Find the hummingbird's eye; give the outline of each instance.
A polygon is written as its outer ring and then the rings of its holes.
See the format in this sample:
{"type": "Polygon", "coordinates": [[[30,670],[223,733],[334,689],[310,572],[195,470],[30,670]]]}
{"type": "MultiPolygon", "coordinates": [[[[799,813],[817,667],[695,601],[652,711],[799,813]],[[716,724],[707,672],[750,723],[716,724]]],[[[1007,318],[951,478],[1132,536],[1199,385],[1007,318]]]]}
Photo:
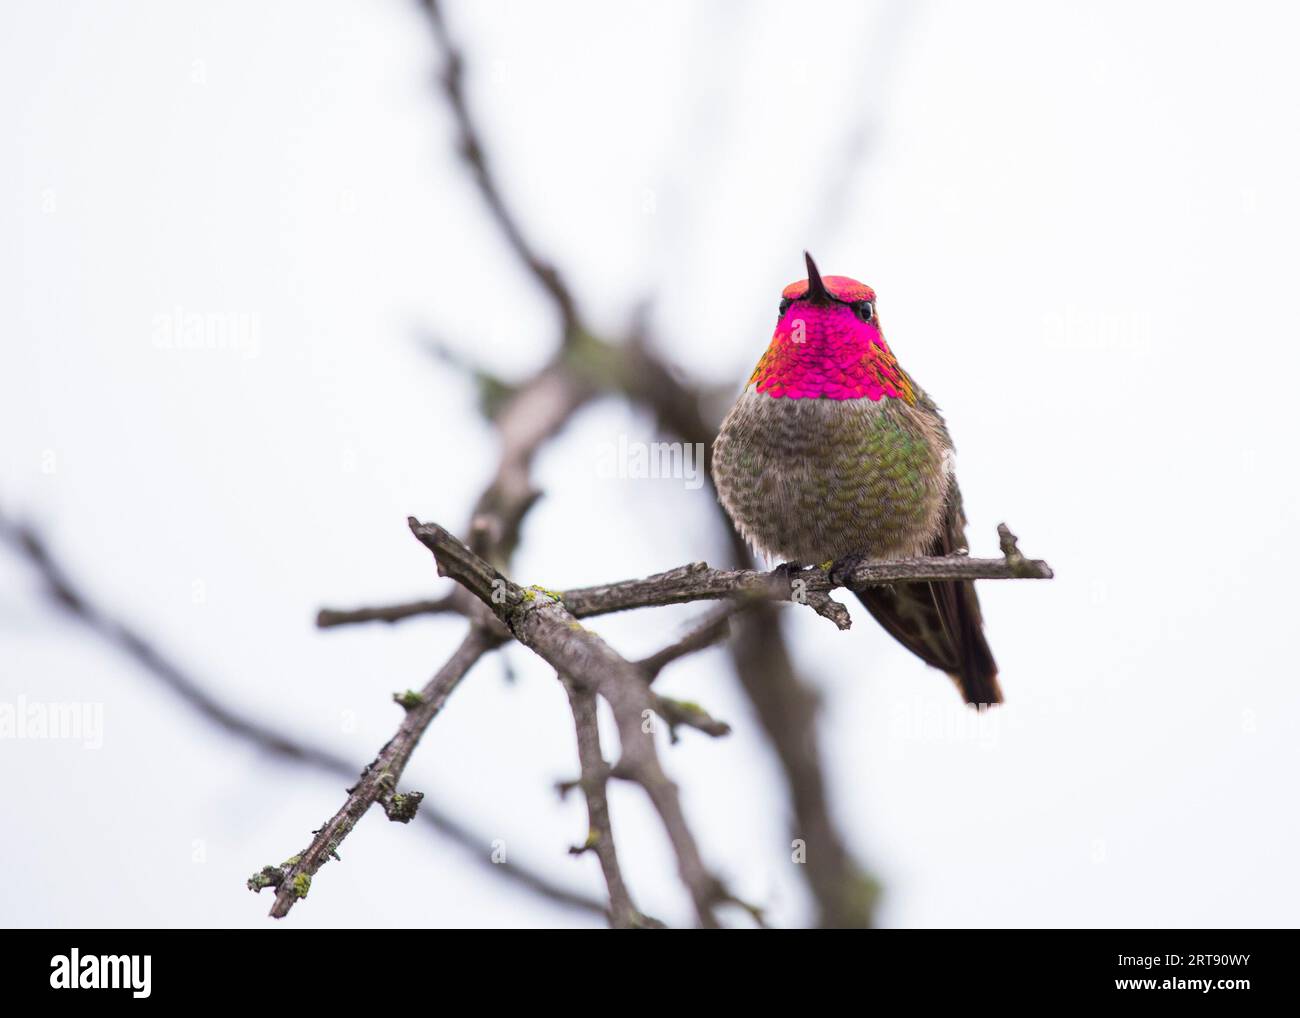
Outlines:
{"type": "Polygon", "coordinates": [[[792,300],[787,298],[782,300],[779,305],[778,314],[778,318],[784,315],[792,303],[792,300]]]}
{"type": "Polygon", "coordinates": [[[871,322],[874,316],[874,303],[869,300],[859,302],[854,305],[854,309],[858,317],[865,322],[871,322]]]}

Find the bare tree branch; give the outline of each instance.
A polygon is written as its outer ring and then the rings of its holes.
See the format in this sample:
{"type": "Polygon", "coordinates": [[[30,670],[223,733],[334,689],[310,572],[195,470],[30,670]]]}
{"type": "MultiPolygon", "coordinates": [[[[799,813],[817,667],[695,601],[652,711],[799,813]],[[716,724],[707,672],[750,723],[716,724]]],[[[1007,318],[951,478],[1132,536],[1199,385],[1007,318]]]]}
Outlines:
{"type": "Polygon", "coordinates": [[[1017,551],[1012,537],[1009,546],[1014,552],[998,559],[978,559],[959,555],[890,560],[865,560],[851,566],[843,576],[833,578],[830,571],[811,566],[795,572],[779,567],[771,571],[713,569],[705,563],[693,563],[648,577],[564,591],[558,595],[575,617],[581,618],[638,608],[730,598],[804,602],[845,630],[850,626],[847,614],[839,603],[830,601],[839,611],[830,608],[818,600],[841,586],[854,591],[896,582],[938,580],[1013,579],[1051,579],[1053,574],[1046,561],[1026,559],[1017,551]]]}
{"type": "MultiPolygon", "coordinates": [[[[375,620],[394,622],[417,615],[456,611],[471,618],[471,629],[460,649],[420,695],[425,702],[415,704],[397,737],[384,748],[332,819],[318,832],[309,849],[282,867],[266,867],[248,881],[252,890],[274,885],[278,893],[270,915],[279,918],[287,914],[298,897],[304,896],[312,878],[371,803],[384,800],[366,775],[399,774],[420,736],[447,696],[435,696],[437,707],[430,713],[426,710],[441,675],[448,681],[447,695],[465,672],[455,673],[468,644],[491,640],[474,658],[501,641],[504,631],[495,617],[459,590],[446,597],[408,605],[340,611],[322,608],[316,621],[320,627],[375,620]],[[396,750],[403,753],[395,771],[391,761],[376,770],[376,766],[396,750]],[[405,739],[402,735],[414,722],[417,727],[405,739]]],[[[514,390],[495,419],[502,446],[497,471],[476,505],[469,527],[478,552],[504,565],[517,544],[524,517],[541,494],[531,483],[531,463],[539,447],[562,427],[590,396],[592,390],[558,358],[514,390]]]]}
{"type": "Polygon", "coordinates": [[[521,589],[443,528],[410,519],[412,531],[434,554],[439,573],[457,581],[487,605],[520,643],[524,644],[572,681],[599,692],[611,706],[620,735],[621,753],[615,772],[641,785],[659,815],[677,858],[679,875],[691,896],[700,925],[709,928],[719,926],[714,907],[733,898],[705,866],[683,812],[676,787],[661,768],[650,722],[656,706],[645,679],[636,666],[616,653],[598,635],[582,627],[559,599],[537,588],[521,589]]]}
{"type": "Polygon", "coordinates": [[[602,753],[597,717],[596,693],[561,673],[560,678],[568,696],[575,723],[581,775],[579,782],[586,800],[590,830],[584,844],[571,850],[575,855],[593,851],[598,857],[610,898],[610,924],[615,928],[659,927],[664,924],[641,913],[634,905],[620,869],[607,800],[607,785],[610,769],[602,753]]]}
{"type": "Polygon", "coordinates": [[[458,612],[460,608],[456,598],[450,596],[434,600],[424,600],[389,606],[344,610],[324,608],[319,610],[316,621],[317,628],[328,628],[364,622],[379,621],[391,624],[418,615],[433,615],[458,612]]]}
{"type": "MultiPolygon", "coordinates": [[[[797,600],[834,619],[829,592],[842,585],[854,590],[881,583],[944,579],[1050,579],[1053,573],[1045,561],[1025,559],[1006,524],[999,525],[1002,559],[974,559],[964,556],[857,562],[842,572],[811,567],[797,572],[781,568],[766,573],[753,570],[715,570],[700,562],[647,578],[556,593],[533,588],[523,592],[436,524],[421,524],[411,519],[412,532],[436,555],[440,574],[449,575],[494,608],[520,641],[528,643],[500,605],[542,599],[581,633],[576,619],[627,609],[722,598],[797,600]]],[[[879,890],[875,882],[855,865],[831,825],[819,765],[809,746],[792,743],[792,736],[815,727],[816,700],[793,684],[764,689],[756,683],[751,695],[761,715],[770,718],[779,710],[787,715],[780,724],[768,724],[792,781],[800,781],[800,794],[796,799],[796,836],[810,856],[809,880],[821,907],[823,925],[841,927],[866,925],[879,890]]],[[[648,705],[671,725],[687,724],[717,736],[730,730],[696,706],[653,697],[648,705]]],[[[708,623],[698,632],[646,660],[657,665],[708,645],[717,635],[708,623]]],[[[680,867],[699,904],[699,893],[715,902],[725,895],[705,872],[678,858],[680,867]]],[[[556,649],[528,644],[558,669],[556,649]]]]}
{"type": "MultiPolygon", "coordinates": [[[[191,673],[161,651],[135,626],[110,615],[75,581],[34,526],[13,520],[0,511],[0,537],[26,559],[40,577],[50,598],[63,611],[85,626],[179,697],[189,707],[220,730],[279,759],[316,769],[351,781],[357,773],[357,765],[325,748],[310,744],[240,712],[213,696],[191,673]]],[[[482,849],[491,840],[426,801],[418,814],[421,821],[432,831],[453,842],[498,875],[509,879],[550,901],[587,912],[603,913],[603,907],[591,898],[558,886],[519,863],[493,864],[482,849]]]]}
{"type": "MultiPolygon", "coordinates": [[[[845,608],[827,596],[834,589],[864,590],[871,586],[914,581],[1025,579],[1052,579],[1054,573],[1045,561],[1025,558],[1017,549],[1016,540],[1004,523],[998,526],[1003,558],[974,558],[962,555],[862,561],[851,566],[842,577],[832,578],[831,571],[812,566],[792,571],[781,567],[767,572],[748,569],[717,570],[700,561],[647,577],[563,591],[558,595],[576,618],[583,618],[640,608],[732,598],[795,602],[806,604],[844,630],[852,625],[845,608]]],[[[656,672],[671,660],[717,641],[727,635],[727,614],[646,662],[656,672]]],[[[413,606],[358,610],[353,614],[400,618],[421,613],[413,606]]],[[[444,612],[452,599],[427,603],[444,612]]],[[[421,529],[414,530],[424,540],[421,529]]]]}
{"type": "Polygon", "coordinates": [[[398,731],[351,789],[342,808],[318,830],[309,846],[280,867],[266,867],[248,881],[251,890],[259,891],[267,885],[277,888],[271,917],[284,918],[298,899],[306,897],[313,877],[330,858],[338,858],[337,849],[369,808],[378,801],[390,820],[407,823],[416,815],[423,793],[398,793],[398,786],[408,761],[425,730],[441,710],[449,696],[480,657],[499,643],[501,638],[473,625],[458,649],[417,695],[401,701],[408,712],[398,731]]]}
{"type": "MultiPolygon", "coordinates": [[[[624,660],[597,636],[582,627],[576,618],[633,608],[729,597],[808,601],[804,593],[826,594],[842,584],[854,589],[882,583],[939,579],[983,579],[1051,578],[1051,569],[1042,561],[1024,559],[1006,525],[999,526],[1004,558],[980,560],[963,556],[858,562],[840,574],[811,567],[795,574],[780,568],[766,574],[751,570],[713,570],[700,562],[652,577],[558,593],[536,587],[520,588],[438,524],[421,523],[413,518],[408,521],[414,535],[434,553],[439,573],[454,579],[491,608],[513,635],[563,674],[600,691],[614,709],[623,743],[623,756],[617,769],[642,784],[658,810],[678,854],[679,870],[696,903],[702,925],[717,923],[711,907],[727,896],[719,883],[704,869],[677,800],[676,791],[662,771],[642,722],[656,711],[672,724],[689,724],[717,735],[727,730],[693,705],[682,705],[647,694],[647,671],[624,660]],[[641,689],[629,682],[639,674],[641,689]]],[[[837,859],[834,866],[822,870],[833,874],[837,890],[823,888],[825,894],[849,895],[841,912],[825,915],[827,921],[857,922],[874,897],[874,885],[862,875],[855,890],[844,884],[845,862],[837,859]]],[[[684,644],[695,650],[709,644],[703,638],[690,638],[649,660],[673,658],[684,644]]],[[[836,841],[818,826],[816,850],[824,854],[836,841]]]]}

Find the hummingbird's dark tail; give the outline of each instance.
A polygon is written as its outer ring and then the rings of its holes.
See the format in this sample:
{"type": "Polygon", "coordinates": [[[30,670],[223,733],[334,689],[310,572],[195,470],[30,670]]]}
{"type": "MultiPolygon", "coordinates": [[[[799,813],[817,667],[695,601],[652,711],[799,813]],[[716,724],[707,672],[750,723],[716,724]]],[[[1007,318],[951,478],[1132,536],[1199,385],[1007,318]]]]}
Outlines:
{"type": "Polygon", "coordinates": [[[984,635],[974,585],[969,582],[940,581],[905,583],[869,588],[856,595],[887,632],[929,665],[947,672],[957,683],[966,703],[984,705],[1002,703],[1003,699],[997,680],[997,667],[984,635]]]}
{"type": "MultiPolygon", "coordinates": [[[[902,583],[865,589],[856,595],[887,632],[927,663],[948,673],[956,681],[967,703],[984,705],[1004,702],[997,678],[997,666],[983,633],[983,624],[974,584],[968,580],[902,583]]],[[[944,525],[926,552],[933,556],[944,556],[966,547],[960,494],[953,483],[944,525]]]]}
{"type": "Polygon", "coordinates": [[[929,584],[937,602],[949,597],[957,603],[949,608],[940,607],[939,613],[942,620],[955,630],[959,670],[950,673],[957,682],[967,703],[978,705],[1000,704],[1004,701],[997,679],[997,666],[983,633],[982,620],[974,584],[968,581],[957,583],[929,584]]]}

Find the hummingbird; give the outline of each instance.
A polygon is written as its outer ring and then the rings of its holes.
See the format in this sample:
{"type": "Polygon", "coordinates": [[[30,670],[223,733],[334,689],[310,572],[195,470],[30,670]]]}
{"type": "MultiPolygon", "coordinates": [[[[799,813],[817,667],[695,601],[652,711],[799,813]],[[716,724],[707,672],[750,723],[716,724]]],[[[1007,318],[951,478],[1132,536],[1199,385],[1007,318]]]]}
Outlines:
{"type": "MultiPolygon", "coordinates": [[[[786,571],[832,562],[831,577],[844,576],[857,561],[960,554],[967,549],[962,501],[954,473],[953,444],[939,408],[902,368],[882,334],[874,289],[849,277],[821,276],[811,256],[805,253],[808,276],[783,289],[774,336],[724,421],[713,447],[712,470],[718,497],[739,533],[764,557],[781,561],[786,571]]],[[[925,581],[873,586],[855,594],[884,629],[924,662],[951,675],[968,704],[1002,703],[995,662],[985,638],[977,595],[971,581],[925,581]]]]}

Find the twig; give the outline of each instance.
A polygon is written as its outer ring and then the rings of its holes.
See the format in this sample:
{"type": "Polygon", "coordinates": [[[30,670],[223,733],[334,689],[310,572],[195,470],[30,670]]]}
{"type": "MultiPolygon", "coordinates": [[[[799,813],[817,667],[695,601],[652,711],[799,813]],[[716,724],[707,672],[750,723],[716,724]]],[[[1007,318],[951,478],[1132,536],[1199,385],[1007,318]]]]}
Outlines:
{"type": "Polygon", "coordinates": [[[1018,551],[998,559],[978,559],[960,555],[889,560],[867,560],[854,565],[838,583],[827,570],[811,567],[792,573],[780,568],[770,571],[713,569],[705,563],[691,563],[649,577],[563,591],[559,595],[574,616],[580,618],[638,608],[726,598],[745,598],[806,603],[844,629],[851,625],[843,606],[829,599],[829,593],[841,586],[853,590],[903,581],[996,579],[1051,579],[1053,574],[1046,562],[1024,558],[1018,551]]]}
{"type": "Polygon", "coordinates": [[[250,879],[249,887],[257,892],[266,886],[276,887],[276,898],[270,913],[273,918],[284,918],[299,899],[306,897],[314,876],[330,858],[338,858],[337,849],[369,808],[378,801],[390,819],[405,823],[413,819],[423,793],[398,793],[398,785],[411,755],[427,727],[441,710],[447,699],[471,667],[498,642],[499,638],[478,627],[472,627],[459,648],[417,696],[406,702],[407,715],[397,733],[363,772],[340,810],[318,830],[309,846],[280,867],[267,867],[250,879]]]}
{"type": "Polygon", "coordinates": [[[726,639],[730,633],[732,616],[743,607],[739,604],[729,604],[714,612],[677,642],[638,662],[638,666],[649,681],[653,682],[664,668],[680,658],[707,648],[726,639]]]}
{"type": "Polygon", "coordinates": [[[343,610],[326,608],[319,609],[316,621],[317,628],[325,628],[374,621],[380,621],[391,624],[418,615],[435,615],[460,611],[456,598],[450,596],[434,600],[423,600],[396,605],[343,610]]]}
{"type": "Polygon", "coordinates": [[[674,744],[678,743],[677,727],[689,727],[715,738],[729,735],[732,730],[729,724],[713,717],[697,703],[678,700],[656,694],[653,698],[655,712],[668,724],[670,740],[674,744]]]}
{"type": "MultiPolygon", "coordinates": [[[[240,712],[213,696],[197,678],[161,651],[134,626],[108,613],[75,581],[34,526],[10,519],[0,510],[0,536],[32,565],[53,602],[181,699],[183,703],[220,730],[276,758],[349,780],[357,775],[357,765],[321,746],[310,744],[240,712]]],[[[557,885],[514,860],[495,865],[481,849],[490,839],[426,801],[419,812],[420,821],[431,831],[456,844],[495,873],[555,903],[588,912],[603,913],[603,906],[590,898],[557,885]]]]}
{"type": "Polygon", "coordinates": [[[507,626],[518,641],[534,651],[560,673],[600,693],[611,706],[620,735],[621,755],[615,771],[642,786],[661,820],[676,855],[679,874],[692,899],[701,926],[718,926],[714,908],[732,897],[705,866],[683,812],[676,787],[662,769],[648,721],[656,708],[647,684],[636,666],[616,653],[598,635],[582,627],[557,598],[538,588],[521,589],[443,528],[410,519],[411,530],[434,554],[439,573],[457,581],[481,600],[507,626]]]}
{"type": "MultiPolygon", "coordinates": [[[[746,607],[744,603],[734,602],[714,611],[681,639],[636,663],[646,682],[654,682],[663,669],[676,660],[709,647],[726,639],[730,632],[731,617],[746,607]]],[[[677,727],[690,727],[713,737],[729,735],[732,727],[725,722],[714,718],[698,703],[679,700],[655,694],[655,710],[668,725],[670,738],[674,744],[678,742],[677,727]]]]}
{"type": "MultiPolygon", "coordinates": [[[[716,569],[698,561],[647,577],[563,591],[560,596],[575,617],[581,618],[634,609],[699,601],[738,598],[804,603],[845,630],[852,625],[846,609],[827,595],[838,587],[859,591],[872,586],[911,581],[965,580],[1052,579],[1054,573],[1045,561],[1025,558],[1016,547],[1016,540],[1004,523],[998,526],[1003,558],[974,558],[962,555],[866,561],[855,564],[840,583],[832,579],[829,571],[814,567],[792,572],[784,570],[716,569]]],[[[439,608],[422,610],[416,605],[361,610],[355,613],[397,619],[434,610],[446,611],[445,600],[425,603],[439,608]]],[[[697,634],[715,643],[726,630],[697,634]]],[[[683,653],[696,649],[686,644],[683,653]]],[[[660,653],[672,655],[673,647],[660,653]]],[[[331,617],[344,613],[330,612],[331,617]]]]}
{"type": "Polygon", "coordinates": [[[598,858],[607,887],[610,901],[609,920],[613,928],[638,928],[663,926],[660,922],[644,915],[635,907],[621,872],[608,808],[607,791],[609,767],[602,753],[597,718],[596,693],[561,673],[560,678],[568,696],[575,724],[581,776],[578,783],[584,792],[588,815],[588,835],[584,844],[570,850],[575,855],[593,851],[598,858]]]}

